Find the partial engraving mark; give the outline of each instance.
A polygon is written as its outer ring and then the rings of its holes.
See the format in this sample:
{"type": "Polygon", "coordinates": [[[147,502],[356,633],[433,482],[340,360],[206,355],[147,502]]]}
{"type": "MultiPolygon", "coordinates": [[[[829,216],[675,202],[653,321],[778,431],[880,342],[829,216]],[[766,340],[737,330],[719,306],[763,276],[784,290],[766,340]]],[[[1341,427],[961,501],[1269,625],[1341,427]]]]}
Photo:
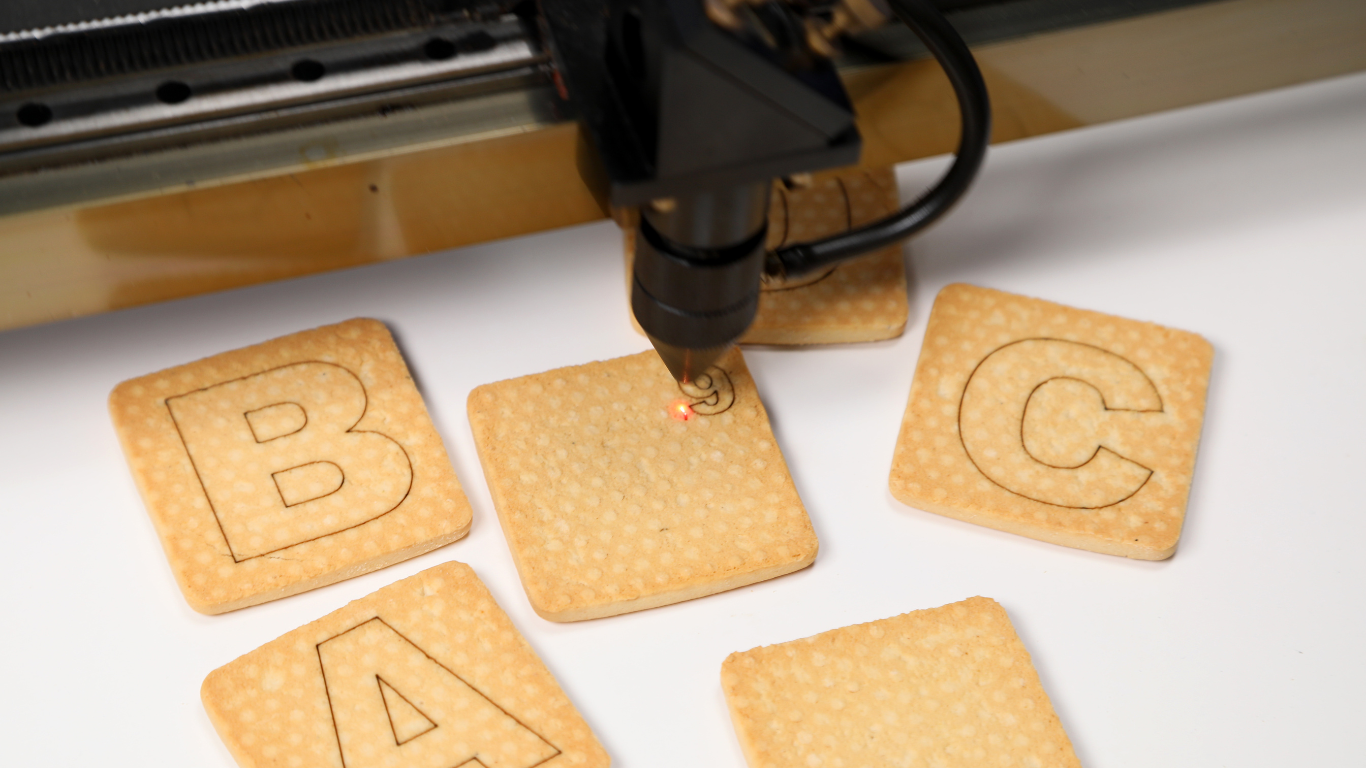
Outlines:
{"type": "Polygon", "coordinates": [[[735,396],[733,386],[728,373],[719,367],[713,366],[689,382],[679,383],[679,390],[689,398],[688,404],[692,411],[699,415],[717,415],[727,410],[734,404],[735,396]]]}

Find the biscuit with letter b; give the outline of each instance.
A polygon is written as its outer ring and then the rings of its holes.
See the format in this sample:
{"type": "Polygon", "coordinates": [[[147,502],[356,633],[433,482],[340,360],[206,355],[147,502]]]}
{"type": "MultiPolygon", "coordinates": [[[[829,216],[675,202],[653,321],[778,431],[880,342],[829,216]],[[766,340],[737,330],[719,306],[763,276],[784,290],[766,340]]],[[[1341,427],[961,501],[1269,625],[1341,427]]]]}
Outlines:
{"type": "Polygon", "coordinates": [[[469,395],[468,409],[477,449],[507,541],[532,607],[547,620],[570,621],[603,617],[670,604],[740,587],[795,571],[814,562],[818,543],[740,352],[734,349],[694,382],[679,386],[653,351],[480,386],[469,395]]]}
{"type": "Polygon", "coordinates": [[[958,283],[942,289],[933,306],[893,460],[889,489],[898,500],[920,509],[1062,545],[1139,559],[1161,560],[1174,554],[1183,523],[1202,425],[1213,348],[1196,334],[958,283]]]}
{"type": "Polygon", "coordinates": [[[242,768],[274,766],[336,766],[354,768],[606,768],[611,761],[558,684],[468,565],[450,562],[411,576],[281,637],[209,674],[200,693],[211,722],[242,768]]]}
{"type": "Polygon", "coordinates": [[[195,611],[216,614],[276,599],[379,569],[454,541],[468,533],[472,513],[440,439],[389,331],[379,321],[359,319],[295,334],[124,382],[111,393],[109,406],[124,452],[181,590],[195,611]]]}
{"type": "Polygon", "coordinates": [[[1024,647],[1004,610],[993,600],[977,597],[957,603],[830,631],[812,637],[729,655],[722,667],[722,684],[736,732],[750,768],[827,768],[835,766],[1041,766],[1049,768],[1078,768],[1079,762],[1024,647]]]}

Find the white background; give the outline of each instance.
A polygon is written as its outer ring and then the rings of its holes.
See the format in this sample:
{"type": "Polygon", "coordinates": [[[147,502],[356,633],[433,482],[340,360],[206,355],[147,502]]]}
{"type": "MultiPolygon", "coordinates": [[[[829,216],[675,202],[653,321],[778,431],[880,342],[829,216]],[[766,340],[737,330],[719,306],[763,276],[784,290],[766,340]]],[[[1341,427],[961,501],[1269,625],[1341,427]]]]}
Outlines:
{"type": "MultiPolygon", "coordinates": [[[[1089,766],[1360,766],[1366,687],[1366,500],[1366,75],[1257,96],[995,148],[974,191],[949,218],[911,245],[911,319],[904,337],[892,342],[799,350],[751,349],[746,354],[822,546],[816,565],[797,574],[689,603],[585,623],[556,625],[533,614],[520,587],[481,473],[465,412],[465,396],[477,384],[648,349],[627,321],[618,230],[602,223],[417,258],[0,334],[0,736],[7,765],[232,766],[197,699],[208,671],[380,587],[451,558],[472,564],[580,709],[620,768],[743,767],[718,680],[726,654],[982,594],[1008,609],[1083,763],[1089,766]],[[471,536],[434,553],[311,593],[217,617],[196,615],[181,599],[121,455],[104,403],[119,380],[355,315],[383,319],[395,331],[475,509],[471,536]],[[1175,558],[1154,564],[1072,550],[956,522],[900,505],[886,491],[889,463],[931,301],[943,284],[964,281],[1199,332],[1217,349],[1205,426],[1184,535],[1175,558]]],[[[942,159],[901,168],[903,198],[923,188],[943,167],[942,159]]]]}

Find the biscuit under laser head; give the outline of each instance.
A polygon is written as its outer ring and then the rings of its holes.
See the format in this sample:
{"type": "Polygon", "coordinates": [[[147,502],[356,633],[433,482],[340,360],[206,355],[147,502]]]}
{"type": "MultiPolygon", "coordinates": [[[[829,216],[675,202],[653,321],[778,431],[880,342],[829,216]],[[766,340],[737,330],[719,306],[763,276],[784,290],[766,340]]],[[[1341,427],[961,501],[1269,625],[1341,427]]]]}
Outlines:
{"type": "Polygon", "coordinates": [[[387,329],[375,320],[353,320],[285,337],[124,382],[110,394],[110,411],[127,459],[179,585],[192,608],[205,613],[220,613],[291,595],[381,568],[454,541],[469,532],[471,510],[420,396],[387,329]]]}
{"type": "Polygon", "coordinates": [[[436,768],[607,768],[610,761],[591,731],[548,671],[469,567],[452,561],[409,577],[283,636],[209,674],[200,693],[212,723],[242,768],[273,766],[314,766],[436,768]]]}
{"type": "MultiPolygon", "coordinates": [[[[752,325],[740,339],[741,343],[793,345],[865,342],[901,336],[908,316],[907,280],[901,244],[895,244],[836,267],[783,282],[766,282],[761,289],[759,310],[752,325]]],[[[817,176],[809,188],[791,189],[775,183],[769,215],[769,249],[837,234],[889,215],[900,207],[895,175],[890,167],[873,170],[849,168],[817,176]]],[[[634,247],[634,229],[625,229],[628,292],[634,247]]]]}
{"type": "Polygon", "coordinates": [[[830,631],[812,637],[729,655],[722,667],[722,683],[736,732],[750,768],[795,768],[841,766],[1046,766],[1053,768],[1080,766],[1069,740],[1005,611],[993,600],[977,597],[958,603],[830,631]]]}
{"type": "Polygon", "coordinates": [[[481,386],[468,397],[469,416],[485,474],[510,549],[533,608],[545,618],[562,622],[596,618],[665,605],[732,589],[795,571],[813,562],[818,545],[740,351],[734,349],[704,376],[680,387],[652,351],[481,386]]]}
{"type": "Polygon", "coordinates": [[[889,487],[897,499],[921,509],[1058,544],[1141,559],[1162,559],[1173,555],[1182,529],[1200,434],[1213,351],[1208,342],[1195,334],[967,285],[950,285],[941,291],[932,310],[893,461],[889,487]]]}

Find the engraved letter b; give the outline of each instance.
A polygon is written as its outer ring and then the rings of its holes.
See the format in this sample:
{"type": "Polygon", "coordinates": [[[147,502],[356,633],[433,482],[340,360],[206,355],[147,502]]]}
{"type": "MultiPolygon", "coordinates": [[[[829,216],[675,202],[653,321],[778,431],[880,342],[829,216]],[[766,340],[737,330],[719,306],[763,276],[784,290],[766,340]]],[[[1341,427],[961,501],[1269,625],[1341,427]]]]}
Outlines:
{"type": "Polygon", "coordinates": [[[304,362],[281,367],[170,398],[166,401],[197,474],[235,560],[239,562],[358,526],[395,509],[408,494],[413,480],[410,460],[400,445],[382,433],[353,430],[367,410],[367,393],[353,373],[329,362],[304,362]]]}

